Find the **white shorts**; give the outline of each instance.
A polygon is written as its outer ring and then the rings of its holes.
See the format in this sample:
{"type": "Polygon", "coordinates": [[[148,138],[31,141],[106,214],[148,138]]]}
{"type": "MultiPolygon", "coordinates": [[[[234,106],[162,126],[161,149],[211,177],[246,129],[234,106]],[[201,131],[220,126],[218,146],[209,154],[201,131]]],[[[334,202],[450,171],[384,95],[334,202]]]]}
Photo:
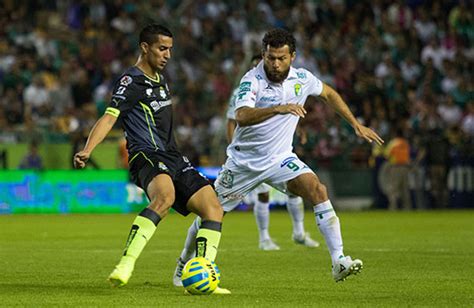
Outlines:
{"type": "Polygon", "coordinates": [[[230,159],[228,159],[219,174],[215,182],[215,188],[220,202],[225,212],[232,211],[248,193],[264,182],[265,183],[286,194],[289,194],[287,187],[287,182],[297,177],[302,174],[314,172],[293,153],[281,158],[275,165],[268,169],[263,171],[255,171],[247,168],[238,166],[230,159]]]}

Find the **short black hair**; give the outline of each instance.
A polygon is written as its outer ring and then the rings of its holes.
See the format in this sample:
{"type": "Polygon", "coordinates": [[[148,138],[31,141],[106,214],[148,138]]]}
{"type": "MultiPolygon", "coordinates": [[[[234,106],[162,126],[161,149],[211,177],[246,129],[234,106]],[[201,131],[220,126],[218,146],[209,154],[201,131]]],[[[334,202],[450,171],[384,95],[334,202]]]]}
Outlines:
{"type": "Polygon", "coordinates": [[[262,43],[262,48],[264,52],[268,46],[275,48],[279,48],[285,46],[283,45],[288,45],[290,53],[295,52],[296,48],[296,41],[293,35],[288,31],[284,29],[280,28],[276,28],[267,32],[264,36],[262,43]]]}
{"type": "Polygon", "coordinates": [[[253,55],[250,62],[255,62],[253,61],[259,60],[259,62],[262,58],[262,55],[260,54],[257,54],[253,55]]]}
{"type": "Polygon", "coordinates": [[[166,27],[162,25],[158,24],[149,24],[142,29],[139,35],[139,43],[145,42],[149,44],[153,44],[157,39],[157,35],[161,35],[169,37],[173,37],[173,36],[170,30],[166,27]]]}

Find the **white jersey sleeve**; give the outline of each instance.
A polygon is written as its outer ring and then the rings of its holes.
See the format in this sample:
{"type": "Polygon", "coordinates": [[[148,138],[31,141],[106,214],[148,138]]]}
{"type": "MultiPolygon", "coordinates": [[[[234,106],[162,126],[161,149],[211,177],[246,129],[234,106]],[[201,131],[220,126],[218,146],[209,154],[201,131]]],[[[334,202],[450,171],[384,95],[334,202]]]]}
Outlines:
{"type": "Polygon", "coordinates": [[[307,92],[309,96],[320,96],[323,90],[323,82],[312,74],[312,73],[304,69],[304,73],[307,75],[308,81],[308,85],[307,92]]]}
{"type": "Polygon", "coordinates": [[[255,68],[246,74],[241,80],[240,84],[237,90],[237,93],[235,101],[235,106],[234,111],[242,107],[248,106],[253,108],[256,104],[256,100],[258,89],[258,82],[256,78],[255,79],[254,74],[255,68]]]}
{"type": "Polygon", "coordinates": [[[227,119],[231,120],[235,120],[235,102],[239,91],[239,87],[237,87],[233,92],[231,98],[230,98],[228,107],[226,115],[227,119]]]}

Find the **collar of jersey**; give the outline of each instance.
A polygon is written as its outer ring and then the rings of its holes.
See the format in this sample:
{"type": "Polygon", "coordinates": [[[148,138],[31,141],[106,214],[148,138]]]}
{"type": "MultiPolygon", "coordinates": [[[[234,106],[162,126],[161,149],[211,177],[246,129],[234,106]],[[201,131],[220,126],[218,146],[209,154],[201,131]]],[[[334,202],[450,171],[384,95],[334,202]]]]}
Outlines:
{"type": "Polygon", "coordinates": [[[156,73],[156,78],[154,78],[148,75],[137,66],[135,66],[145,77],[155,82],[159,83],[160,81],[160,77],[158,73],[156,73]]]}
{"type": "MultiPolygon", "coordinates": [[[[261,75],[263,75],[264,78],[267,83],[274,83],[275,85],[275,82],[270,81],[267,77],[264,68],[264,61],[262,60],[257,66],[257,68],[261,75]]],[[[290,66],[290,70],[288,75],[287,77],[282,83],[290,79],[295,79],[297,78],[296,69],[292,66],[290,66]]]]}

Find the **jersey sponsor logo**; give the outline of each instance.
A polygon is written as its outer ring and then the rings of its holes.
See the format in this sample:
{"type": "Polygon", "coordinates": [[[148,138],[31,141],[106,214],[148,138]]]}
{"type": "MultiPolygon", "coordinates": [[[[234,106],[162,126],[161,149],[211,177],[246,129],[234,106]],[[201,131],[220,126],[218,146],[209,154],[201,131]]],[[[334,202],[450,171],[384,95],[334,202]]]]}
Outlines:
{"type": "Polygon", "coordinates": [[[299,84],[295,84],[294,87],[294,91],[296,96],[300,96],[301,94],[301,89],[302,85],[298,83],[299,84]]]}
{"type": "Polygon", "coordinates": [[[159,110],[161,108],[166,106],[171,105],[171,100],[163,101],[158,102],[158,101],[155,100],[151,102],[150,105],[155,112],[159,110]]]}
{"type": "Polygon", "coordinates": [[[247,93],[251,91],[251,82],[242,82],[239,87],[239,91],[237,95],[238,97],[238,99],[243,99],[241,98],[247,94],[247,93]]]}
{"type": "Polygon", "coordinates": [[[148,88],[147,90],[146,88],[146,94],[149,98],[150,97],[153,95],[153,89],[152,88],[148,88]]]}
{"type": "Polygon", "coordinates": [[[218,180],[219,184],[223,186],[224,188],[228,188],[229,189],[233,187],[233,184],[234,176],[231,170],[222,170],[218,178],[218,180]]]}
{"type": "Polygon", "coordinates": [[[306,79],[306,73],[304,72],[298,72],[296,73],[298,78],[302,79],[306,79]]]}
{"type": "Polygon", "coordinates": [[[120,80],[120,84],[123,86],[127,86],[131,84],[133,80],[131,76],[127,75],[123,76],[120,80]]]}
{"type": "Polygon", "coordinates": [[[265,97],[260,98],[260,102],[273,102],[278,101],[278,97],[269,97],[263,96],[265,97]]]}

